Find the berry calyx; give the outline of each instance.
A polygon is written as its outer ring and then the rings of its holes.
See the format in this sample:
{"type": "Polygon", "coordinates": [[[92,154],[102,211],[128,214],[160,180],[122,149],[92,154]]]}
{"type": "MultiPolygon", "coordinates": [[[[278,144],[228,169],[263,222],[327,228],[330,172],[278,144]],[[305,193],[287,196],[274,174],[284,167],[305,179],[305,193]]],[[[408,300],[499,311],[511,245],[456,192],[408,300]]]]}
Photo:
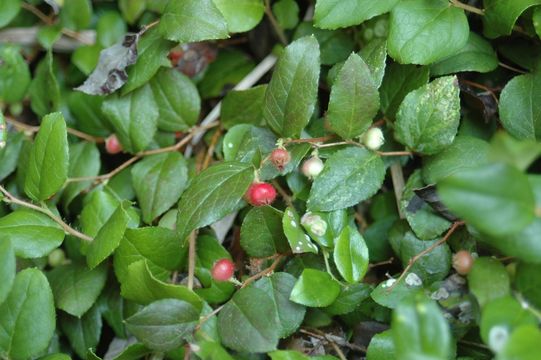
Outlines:
{"type": "Polygon", "coordinates": [[[246,198],[249,203],[254,206],[262,206],[271,204],[275,199],[277,194],[275,188],[271,184],[263,182],[256,182],[251,184],[246,193],[246,198]]]}
{"type": "Polygon", "coordinates": [[[113,134],[108,137],[107,138],[105,142],[105,148],[108,154],[117,154],[121,152],[123,150],[121,145],[116,135],[114,134],[113,134]]]}
{"type": "Polygon", "coordinates": [[[374,151],[379,149],[384,143],[385,142],[383,133],[381,129],[376,127],[374,127],[365,132],[362,138],[362,141],[366,148],[367,148],[374,151]]]}
{"type": "Polygon", "coordinates": [[[474,258],[472,257],[471,253],[465,250],[461,250],[453,255],[452,261],[452,265],[459,275],[467,275],[470,271],[472,267],[474,262],[474,258]]]}
{"type": "Polygon", "coordinates": [[[312,156],[312,157],[305,161],[304,162],[302,166],[302,171],[305,176],[309,178],[314,178],[320,174],[323,169],[324,165],[323,161],[317,156],[312,156]]]}
{"type": "Polygon", "coordinates": [[[230,280],[233,276],[235,269],[235,267],[232,261],[226,258],[217,261],[214,264],[211,271],[212,278],[217,281],[226,281],[230,280]]]}
{"type": "Polygon", "coordinates": [[[270,160],[276,168],[280,171],[282,171],[286,165],[290,162],[291,158],[290,154],[286,149],[282,148],[275,148],[270,155],[270,160]]]}

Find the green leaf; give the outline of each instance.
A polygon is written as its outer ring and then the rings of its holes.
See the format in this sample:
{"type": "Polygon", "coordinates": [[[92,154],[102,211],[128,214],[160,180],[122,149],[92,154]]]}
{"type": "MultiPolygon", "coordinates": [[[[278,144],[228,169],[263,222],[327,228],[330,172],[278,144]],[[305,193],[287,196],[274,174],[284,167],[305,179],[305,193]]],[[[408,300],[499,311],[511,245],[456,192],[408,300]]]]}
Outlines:
{"type": "Polygon", "coordinates": [[[483,0],[484,10],[484,15],[482,18],[484,26],[484,33],[487,37],[492,38],[511,34],[516,21],[525,10],[536,5],[541,5],[541,0],[518,0],[510,1],[488,0],[483,0]]]}
{"type": "Polygon", "coordinates": [[[268,354],[272,360],[308,360],[311,358],[299,352],[288,350],[290,351],[281,350],[277,350],[279,351],[274,351],[268,354]]]}
{"type": "Polygon", "coordinates": [[[157,128],[157,124],[159,116],[159,110],[149,85],[146,85],[124,96],[112,95],[103,102],[102,110],[109,120],[124,150],[133,153],[143,150],[149,145],[153,138],[157,128]]]}
{"type": "Polygon", "coordinates": [[[41,46],[48,50],[52,49],[53,45],[59,40],[62,35],[62,27],[58,25],[47,25],[49,26],[44,26],[40,28],[37,34],[37,39],[41,46]]]}
{"type": "MultiPolygon", "coordinates": [[[[99,174],[101,164],[99,151],[95,144],[90,142],[79,142],[81,143],[71,144],[69,148],[69,153],[70,155],[68,173],[69,178],[86,177],[93,177],[99,174]]],[[[62,194],[62,198],[66,209],[75,198],[83,191],[91,186],[92,180],[87,181],[73,182],[67,184],[62,194]]]]}
{"type": "Polygon", "coordinates": [[[250,257],[265,257],[270,256],[276,253],[285,253],[288,249],[287,243],[282,226],[282,212],[269,206],[254,207],[248,212],[243,221],[241,229],[240,239],[240,243],[242,247],[250,257]]]}
{"type": "Polygon", "coordinates": [[[359,284],[355,284],[342,288],[340,294],[332,304],[324,309],[325,312],[331,315],[342,315],[350,313],[356,310],[363,301],[369,298],[372,288],[366,284],[361,283],[359,284]]]}
{"type": "Polygon", "coordinates": [[[196,355],[202,360],[235,360],[218,342],[210,341],[199,341],[197,344],[197,350],[195,350],[196,355]]]}
{"type": "Polygon", "coordinates": [[[313,243],[308,235],[302,229],[299,216],[293,207],[288,207],[284,213],[282,219],[283,232],[286,236],[292,251],[295,254],[305,253],[308,252],[318,254],[318,247],[313,243]]]}
{"type": "Polygon", "coordinates": [[[290,295],[290,300],[299,304],[311,307],[325,307],[330,305],[338,298],[340,291],[340,285],[326,272],[308,268],[307,268],[306,267],[297,281],[290,295]]]}
{"type": "Polygon", "coordinates": [[[320,68],[319,51],[319,45],[314,36],[301,38],[288,45],[278,62],[266,92],[263,113],[264,118],[271,129],[281,136],[286,137],[298,137],[309,121],[314,109],[317,97],[318,81],[320,68]]]}
{"type": "Polygon", "coordinates": [[[231,349],[242,352],[266,352],[275,350],[278,344],[280,333],[279,319],[277,314],[276,305],[272,298],[263,290],[252,286],[237,291],[230,301],[223,307],[218,316],[218,327],[220,336],[223,344],[231,349]]]}
{"type": "Polygon", "coordinates": [[[132,178],[133,184],[142,212],[143,221],[150,224],[156,218],[165,212],[177,202],[187,185],[188,179],[188,171],[186,161],[180,153],[176,152],[169,152],[146,157],[132,168],[132,178]]]}
{"type": "Polygon", "coordinates": [[[238,0],[233,2],[226,0],[211,0],[225,18],[229,32],[234,33],[245,32],[254,28],[262,19],[264,12],[263,0],[238,0]]]}
{"type": "Polygon", "coordinates": [[[139,260],[146,260],[149,268],[152,274],[160,279],[169,275],[169,270],[173,270],[179,267],[181,260],[179,255],[182,251],[181,246],[181,241],[176,235],[174,231],[160,227],[144,227],[146,228],[127,229],[121,242],[114,255],[114,263],[115,273],[118,279],[122,283],[127,278],[129,265],[139,260]]]}
{"type": "MultiPolygon", "coordinates": [[[[457,136],[451,145],[436,155],[432,156],[423,157],[422,178],[426,184],[433,184],[438,182],[446,177],[464,169],[473,168],[488,163],[489,144],[483,140],[474,137],[466,136],[457,136]]],[[[423,187],[420,183],[418,187],[423,187]]]]}
{"type": "Polygon", "coordinates": [[[489,154],[489,159],[496,161],[502,161],[514,166],[520,170],[525,171],[541,154],[541,143],[534,140],[526,139],[519,140],[503,131],[500,131],[495,134],[491,140],[491,144],[489,154]]]}
{"type": "Polygon", "coordinates": [[[394,119],[400,105],[405,97],[412,91],[428,83],[429,77],[429,67],[419,67],[412,65],[402,65],[395,63],[393,63],[386,69],[380,89],[380,95],[381,107],[387,118],[394,119]]]}
{"type": "Polygon", "coordinates": [[[68,264],[56,268],[47,274],[54,295],[56,307],[76,317],[80,317],[88,311],[95,302],[105,285],[107,274],[107,269],[104,265],[91,270],[82,265],[76,264],[68,264]]]}
{"type": "Polygon", "coordinates": [[[527,299],[527,301],[537,308],[541,308],[541,278],[537,276],[541,268],[540,264],[530,264],[522,262],[517,265],[514,281],[514,285],[519,292],[527,299]]]}
{"type": "Polygon", "coordinates": [[[335,241],[334,254],[334,261],[340,274],[347,282],[352,283],[360,282],[368,270],[369,260],[368,248],[367,247],[363,237],[359,233],[356,228],[347,225],[335,241]]]}
{"type": "Polygon", "coordinates": [[[185,1],[170,1],[165,9],[159,24],[159,30],[163,36],[169,40],[186,43],[208,40],[229,38],[226,20],[212,0],[187,0],[185,1]]]}
{"type": "Polygon", "coordinates": [[[430,70],[431,75],[435,76],[471,71],[484,73],[492,71],[498,67],[498,59],[496,53],[488,41],[487,41],[480,36],[473,32],[470,32],[467,44],[463,48],[453,55],[431,65],[430,70]]]}
{"type": "Polygon", "coordinates": [[[259,85],[247,90],[232,90],[227,93],[222,102],[220,119],[223,125],[227,130],[238,124],[251,124],[257,126],[262,124],[263,117],[262,112],[267,85],[259,85]]]}
{"type": "MultiPolygon", "coordinates": [[[[0,99],[5,102],[12,103],[20,101],[24,98],[31,80],[31,77],[29,67],[22,55],[21,56],[20,49],[16,46],[11,46],[4,44],[0,49],[0,61],[2,61],[2,65],[0,68],[0,99]]],[[[6,12],[0,9],[0,24],[1,22],[1,18],[6,12]]],[[[9,0],[8,2],[3,1],[0,8],[13,1],[9,0]]]]}
{"type": "Polygon", "coordinates": [[[454,353],[454,345],[449,326],[447,322],[436,303],[426,298],[423,293],[402,302],[393,313],[391,329],[396,354],[400,354],[400,358],[405,360],[422,359],[450,359],[454,353]]]}
{"type": "Polygon", "coordinates": [[[305,157],[310,150],[311,146],[305,143],[301,143],[297,144],[287,145],[287,150],[289,151],[291,158],[290,162],[284,166],[282,170],[279,170],[269,161],[264,162],[264,163],[260,169],[260,180],[269,180],[277,177],[286,175],[295,172],[298,168],[301,162],[305,157]]]}
{"type": "Polygon", "coordinates": [[[0,277],[2,280],[0,283],[0,304],[2,304],[7,297],[10,291],[14,281],[16,273],[16,261],[14,249],[9,239],[0,238],[0,277]]]}
{"type": "Polygon", "coordinates": [[[523,229],[533,221],[535,208],[533,192],[527,177],[521,172],[515,168],[505,164],[497,163],[485,165],[470,169],[465,169],[443,179],[438,184],[438,193],[444,204],[454,213],[483,232],[490,235],[499,236],[516,233],[523,229]]]}
{"type": "Polygon", "coordinates": [[[509,276],[504,266],[496,259],[486,257],[482,257],[475,260],[474,264],[471,270],[468,274],[468,285],[471,292],[476,298],[479,304],[483,307],[492,300],[508,295],[510,292],[510,281],[509,276]]]}
{"type": "Polygon", "coordinates": [[[190,79],[175,69],[161,69],[153,78],[150,83],[151,88],[159,111],[158,128],[165,131],[184,131],[188,129],[197,122],[201,106],[201,101],[196,87],[190,79]]]}
{"type": "Polygon", "coordinates": [[[252,182],[254,177],[253,168],[251,165],[237,162],[225,162],[210,167],[199,174],[194,178],[189,186],[185,191],[179,202],[179,215],[177,221],[177,228],[180,238],[184,239],[195,229],[209,225],[218,220],[242,206],[243,202],[242,197],[245,193],[252,182]]]}
{"type": "Polygon", "coordinates": [[[176,43],[163,39],[158,29],[150,29],[142,36],[137,44],[137,61],[126,69],[128,77],[126,84],[122,87],[122,94],[126,94],[139,87],[147,83],[158,71],[162,67],[170,67],[171,63],[167,56],[170,50],[176,43]]]}
{"type": "Polygon", "coordinates": [[[93,45],[87,45],[78,47],[72,54],[71,61],[82,73],[89,76],[98,65],[102,48],[100,45],[95,44],[93,45]]]}
{"type": "Polygon", "coordinates": [[[2,240],[6,239],[10,241],[17,256],[24,258],[38,258],[46,255],[61,244],[65,235],[63,229],[55,222],[46,215],[33,210],[21,209],[0,218],[0,232],[2,240]]]}
{"type": "Polygon", "coordinates": [[[158,280],[151,274],[146,260],[140,260],[133,263],[128,266],[128,272],[126,277],[121,284],[121,295],[125,298],[145,305],[161,299],[177,299],[190,304],[191,307],[200,311],[202,307],[202,302],[199,296],[185,286],[169,284],[158,280]]]}
{"type": "Polygon", "coordinates": [[[71,346],[75,351],[78,356],[84,359],[89,349],[95,350],[99,342],[102,329],[102,324],[101,311],[98,306],[94,306],[80,318],[61,313],[60,320],[60,326],[63,332],[68,339],[71,346]]]}
{"type": "Polygon", "coordinates": [[[314,27],[312,21],[303,21],[297,28],[292,39],[296,40],[302,37],[314,36],[318,42],[320,47],[320,54],[321,64],[326,65],[332,65],[345,60],[354,51],[355,44],[349,35],[344,31],[340,30],[334,31],[321,29],[314,27]]]}
{"type": "Polygon", "coordinates": [[[493,335],[503,330],[509,334],[517,327],[527,325],[537,325],[536,317],[519,303],[516,299],[510,296],[505,296],[488,302],[482,311],[480,325],[480,331],[481,337],[484,343],[489,345],[492,350],[498,354],[505,345],[505,341],[493,335]]]}
{"type": "Polygon", "coordinates": [[[377,1],[365,0],[317,0],[315,10],[314,18],[316,26],[325,29],[335,29],[341,27],[347,27],[360,24],[367,20],[390,11],[398,2],[398,0],[381,0],[377,1]]]}
{"type": "Polygon", "coordinates": [[[440,216],[425,202],[420,199],[413,191],[425,186],[421,178],[421,172],[417,169],[409,178],[404,188],[400,202],[400,206],[408,222],[418,239],[427,240],[433,239],[441,234],[450,227],[451,223],[447,220],[440,216]]]}
{"type": "Polygon", "coordinates": [[[517,328],[508,339],[505,346],[500,353],[499,352],[495,360],[511,360],[515,359],[528,360],[534,360],[540,357],[541,355],[538,345],[541,340],[541,333],[538,328],[538,326],[528,325],[517,328]]]}
{"type": "Polygon", "coordinates": [[[100,229],[96,236],[88,247],[87,260],[88,266],[92,269],[105,260],[108,256],[112,254],[119,245],[124,235],[126,229],[130,220],[129,215],[127,211],[130,207],[130,203],[127,201],[120,203],[115,211],[107,221],[100,229]]]}
{"type": "MultiPolygon", "coordinates": [[[[105,48],[109,47],[122,40],[127,30],[126,24],[119,13],[116,11],[107,11],[100,15],[96,26],[97,38],[96,40],[98,44],[105,48]]],[[[140,57],[140,54],[137,55],[140,57]]]]}
{"type": "Polygon", "coordinates": [[[430,155],[440,152],[452,143],[456,135],[460,119],[460,103],[458,82],[456,76],[439,78],[424,86],[409,93],[404,99],[398,110],[395,126],[395,136],[397,140],[412,150],[423,154],[430,155]]]}
{"type": "Polygon", "coordinates": [[[26,194],[34,200],[39,201],[45,200],[56,193],[64,184],[67,178],[68,172],[69,157],[66,126],[64,119],[61,113],[53,113],[44,117],[34,143],[30,156],[24,189],[26,194]]]}
{"type": "Polygon", "coordinates": [[[21,6],[21,0],[4,0],[0,5],[0,27],[7,25],[16,17],[20,10],[21,6]]]}
{"type": "Polygon", "coordinates": [[[10,145],[0,149],[0,181],[2,181],[15,171],[17,167],[20,153],[25,142],[28,144],[27,139],[26,141],[25,136],[21,131],[16,133],[9,133],[8,132],[6,142],[10,145]]]}
{"type": "Polygon", "coordinates": [[[372,77],[377,89],[381,85],[384,77],[386,67],[387,47],[387,42],[382,39],[374,39],[364,46],[358,54],[359,54],[366,64],[370,70],[372,77]]]}
{"type": "Polygon", "coordinates": [[[393,340],[392,330],[387,330],[382,332],[375,335],[371,340],[367,349],[366,356],[367,360],[397,360],[396,354],[395,347],[393,340]]]}
{"type": "Polygon", "coordinates": [[[414,282],[406,282],[404,277],[401,281],[394,278],[390,278],[379,283],[375,289],[370,294],[371,298],[378,304],[388,308],[393,309],[400,305],[404,300],[423,289],[422,283],[414,282]],[[396,281],[400,281],[397,284],[396,281]]]}
{"type": "Polygon", "coordinates": [[[142,15],[146,8],[146,0],[119,0],[118,3],[119,8],[123,16],[129,24],[135,23],[138,18],[142,15]]]}
{"type": "Polygon", "coordinates": [[[61,12],[61,21],[63,26],[75,30],[80,30],[88,27],[92,19],[92,2],[89,0],[70,0],[65,2],[61,12]]]}
{"type": "Polygon", "coordinates": [[[331,129],[344,139],[351,139],[360,135],[369,128],[372,121],[379,109],[379,96],[376,85],[368,67],[361,57],[352,53],[339,72],[332,86],[328,109],[327,116],[331,129]]]}
{"type": "Polygon", "coordinates": [[[296,280],[292,275],[284,272],[278,272],[269,277],[265,277],[257,281],[253,286],[264,291],[270,296],[274,304],[279,321],[278,324],[280,338],[285,338],[294,333],[302,323],[305,313],[305,308],[302,306],[293,302],[289,299],[292,290],[295,284],[296,280]]]}
{"type": "Polygon", "coordinates": [[[119,201],[112,195],[105,191],[97,190],[89,194],[85,199],[85,203],[80,216],[80,220],[82,232],[92,237],[96,236],[103,225],[106,223],[117,208],[119,201]]]}
{"type": "Polygon", "coordinates": [[[255,166],[259,166],[266,154],[270,154],[272,150],[276,147],[276,138],[270,130],[246,124],[241,124],[235,126],[229,130],[223,139],[223,152],[225,161],[232,161],[234,160],[247,163],[251,163],[255,166]]]}
{"type": "Polygon", "coordinates": [[[21,271],[16,276],[11,290],[6,300],[0,306],[0,326],[3,330],[0,334],[0,353],[14,360],[20,360],[37,357],[46,350],[54,333],[55,325],[55,313],[52,293],[46,278],[41,271],[34,268],[21,271]]]}
{"type": "Polygon", "coordinates": [[[521,140],[528,139],[541,141],[541,109],[537,106],[541,100],[541,88],[538,86],[541,78],[541,73],[537,72],[536,73],[517,76],[508,82],[501,93],[499,107],[500,119],[504,128],[512,135],[521,140]]]}
{"type": "Polygon", "coordinates": [[[345,149],[337,151],[326,161],[324,169],[316,178],[312,186],[307,204],[309,209],[313,211],[331,211],[349,207],[357,204],[362,201],[367,199],[376,193],[382,185],[385,174],[385,168],[380,156],[367,150],[356,147],[350,147],[345,149]]]}
{"type": "Polygon", "coordinates": [[[294,29],[299,21],[299,6],[295,0],[280,0],[272,4],[272,10],[280,27],[285,30],[290,29],[294,29]]]}
{"type": "Polygon", "coordinates": [[[194,329],[199,319],[200,311],[185,301],[174,299],[164,299],[152,303],[127,319],[126,324],[128,329],[135,337],[149,348],[158,351],[168,351],[181,346],[194,329]]]}
{"type": "Polygon", "coordinates": [[[58,111],[60,107],[61,96],[59,86],[53,70],[53,57],[52,52],[49,51],[44,59],[38,64],[34,73],[34,76],[29,86],[28,91],[32,111],[40,117],[42,117],[51,112],[58,111]]]}
{"type": "Polygon", "coordinates": [[[101,109],[103,101],[103,97],[90,95],[77,91],[75,91],[70,93],[67,99],[67,103],[70,112],[76,121],[77,128],[88,134],[98,136],[106,137],[110,133],[109,126],[101,109]]]}
{"type": "Polygon", "coordinates": [[[457,53],[466,45],[469,35],[469,25],[463,10],[449,5],[448,0],[402,0],[391,11],[388,42],[388,54],[399,63],[427,65],[441,60],[457,53]]]}

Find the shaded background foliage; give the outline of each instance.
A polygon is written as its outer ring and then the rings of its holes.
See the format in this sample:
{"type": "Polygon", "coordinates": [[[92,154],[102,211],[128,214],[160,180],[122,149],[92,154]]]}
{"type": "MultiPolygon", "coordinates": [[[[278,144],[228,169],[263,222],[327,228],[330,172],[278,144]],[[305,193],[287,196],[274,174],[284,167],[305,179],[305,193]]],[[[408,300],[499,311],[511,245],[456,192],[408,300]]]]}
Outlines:
{"type": "Polygon", "coordinates": [[[2,0],[0,8],[0,359],[277,359],[539,359],[540,355],[541,165],[540,0],[275,0],[2,0]],[[257,206],[246,190],[263,180],[280,195],[271,205],[257,206]],[[233,262],[237,271],[232,281],[217,281],[213,265],[220,259],[233,262]],[[289,159],[275,166],[271,154],[275,148],[286,149],[289,159]]]}

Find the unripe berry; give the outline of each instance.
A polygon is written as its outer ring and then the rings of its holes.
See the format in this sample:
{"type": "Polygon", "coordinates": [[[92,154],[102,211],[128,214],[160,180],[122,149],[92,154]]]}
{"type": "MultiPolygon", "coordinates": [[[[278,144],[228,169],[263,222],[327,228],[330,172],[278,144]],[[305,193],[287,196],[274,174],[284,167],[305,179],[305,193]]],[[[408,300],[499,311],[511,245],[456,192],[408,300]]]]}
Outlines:
{"type": "Polygon", "coordinates": [[[270,155],[270,160],[276,168],[280,171],[282,171],[286,165],[290,162],[291,158],[290,154],[289,153],[286,149],[282,148],[275,148],[270,155]]]}
{"type": "Polygon", "coordinates": [[[313,178],[319,175],[323,169],[324,165],[323,161],[318,157],[316,156],[312,156],[312,157],[305,161],[304,162],[302,166],[302,171],[305,176],[309,178],[313,178]]]}
{"type": "Polygon", "coordinates": [[[246,193],[246,198],[249,203],[254,206],[262,206],[271,204],[275,199],[277,194],[275,189],[271,184],[263,182],[256,182],[251,184],[246,193]]]}
{"type": "Polygon", "coordinates": [[[112,134],[107,138],[105,142],[105,146],[107,153],[111,154],[115,154],[119,153],[123,150],[121,145],[116,135],[112,134]]]}
{"type": "Polygon", "coordinates": [[[232,278],[234,273],[235,267],[232,261],[226,258],[217,261],[213,266],[211,273],[213,279],[217,281],[227,281],[232,278]]]}
{"type": "Polygon", "coordinates": [[[455,254],[453,255],[452,264],[453,268],[457,271],[457,273],[461,275],[465,275],[469,273],[472,267],[474,262],[474,258],[472,256],[468,251],[464,250],[460,250],[455,254]]]}
{"type": "Polygon", "coordinates": [[[59,248],[58,248],[54,250],[48,255],[48,263],[52,268],[62,265],[65,261],[65,254],[63,250],[59,248]]]}
{"type": "Polygon", "coordinates": [[[379,149],[384,143],[384,137],[383,133],[380,128],[374,127],[368,130],[363,136],[362,141],[365,146],[369,149],[374,151],[379,149]]]}

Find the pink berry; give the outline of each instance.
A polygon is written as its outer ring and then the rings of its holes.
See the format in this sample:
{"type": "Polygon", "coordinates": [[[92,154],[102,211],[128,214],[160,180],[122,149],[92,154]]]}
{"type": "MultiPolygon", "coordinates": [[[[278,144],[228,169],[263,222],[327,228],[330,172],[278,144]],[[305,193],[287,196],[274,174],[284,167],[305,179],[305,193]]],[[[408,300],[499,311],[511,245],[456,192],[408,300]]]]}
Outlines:
{"type": "Polygon", "coordinates": [[[116,135],[112,134],[107,138],[105,142],[105,146],[107,153],[111,154],[115,154],[119,153],[123,150],[121,145],[116,135]]]}
{"type": "Polygon", "coordinates": [[[323,169],[324,165],[322,160],[318,157],[316,156],[312,156],[312,157],[305,161],[302,166],[302,171],[305,176],[309,178],[313,178],[319,175],[323,169]]]}
{"type": "Polygon", "coordinates": [[[217,281],[228,281],[232,277],[234,273],[235,267],[232,261],[226,258],[217,261],[213,266],[212,271],[211,269],[212,278],[217,281]]]}
{"type": "Polygon", "coordinates": [[[263,182],[256,182],[251,184],[246,193],[246,198],[249,203],[254,206],[262,206],[271,204],[275,199],[277,194],[275,189],[271,184],[263,182]]]}
{"type": "Polygon", "coordinates": [[[289,153],[286,149],[281,148],[277,148],[272,151],[272,152],[270,156],[270,160],[279,171],[282,171],[286,165],[290,162],[291,158],[291,157],[289,153]]]}
{"type": "Polygon", "coordinates": [[[468,251],[464,250],[461,250],[454,254],[452,260],[452,265],[459,275],[467,275],[470,271],[472,267],[474,262],[474,258],[472,256],[468,251]]]}

